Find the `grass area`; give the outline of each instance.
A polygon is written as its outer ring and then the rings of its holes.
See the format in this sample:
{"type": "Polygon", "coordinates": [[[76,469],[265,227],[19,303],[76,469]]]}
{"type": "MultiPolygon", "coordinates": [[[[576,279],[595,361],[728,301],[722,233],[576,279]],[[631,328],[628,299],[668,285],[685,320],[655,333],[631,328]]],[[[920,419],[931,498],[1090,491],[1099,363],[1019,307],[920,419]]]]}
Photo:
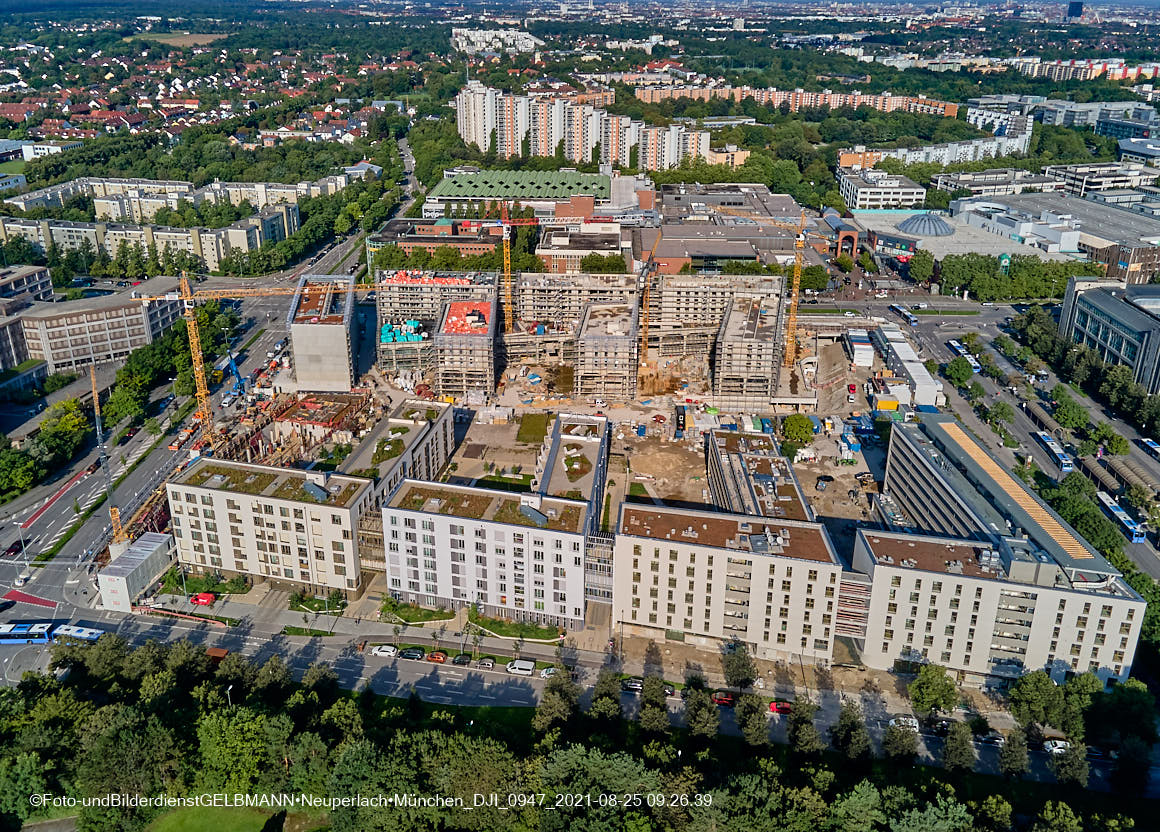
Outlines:
{"type": "Polygon", "coordinates": [[[483,487],[517,493],[530,492],[533,474],[506,475],[492,474],[475,480],[477,485],[483,487]]]}
{"type": "MultiPolygon", "coordinates": [[[[494,513],[493,518],[496,522],[533,527],[539,527],[537,523],[520,511],[520,504],[517,500],[504,499],[494,513]]],[[[575,532],[579,531],[581,519],[580,510],[574,506],[568,506],[554,516],[546,516],[544,527],[555,530],[575,532]]]]}
{"type": "Polygon", "coordinates": [[[11,368],[0,372],[0,382],[4,382],[16,377],[40,365],[45,363],[43,360],[30,358],[11,368]]]}
{"type": "Polygon", "coordinates": [[[601,531],[605,532],[609,531],[609,527],[612,501],[612,494],[607,492],[601,523],[601,531]]]}
{"type": "Polygon", "coordinates": [[[409,488],[401,500],[398,507],[410,510],[423,510],[425,505],[432,499],[439,501],[438,513],[480,519],[490,506],[493,498],[491,496],[471,493],[448,492],[414,486],[409,488]]]}
{"type": "Polygon", "coordinates": [[[207,807],[182,808],[158,817],[147,829],[147,832],[202,832],[207,829],[213,829],[217,832],[261,832],[272,816],[258,809],[235,807],[207,807]]]}
{"type": "Polygon", "coordinates": [[[424,411],[415,408],[411,408],[402,413],[402,418],[414,420],[424,419],[428,421],[434,421],[438,416],[438,410],[434,408],[429,408],[424,411]]]}
{"type": "Polygon", "coordinates": [[[242,577],[236,576],[225,582],[212,575],[200,576],[186,576],[183,590],[183,583],[179,571],[175,567],[166,573],[163,580],[162,593],[179,595],[186,594],[191,595],[203,592],[211,592],[215,594],[244,594],[250,591],[251,587],[242,577]]]}
{"type": "Polygon", "coordinates": [[[182,483],[194,486],[201,486],[213,478],[220,478],[222,482],[221,488],[230,492],[260,495],[277,479],[278,474],[270,472],[257,472],[238,469],[212,464],[207,464],[186,478],[182,483]]]}
{"type": "Polygon", "coordinates": [[[584,477],[592,471],[592,465],[586,456],[581,455],[579,456],[566,456],[564,462],[567,479],[571,482],[576,482],[584,477]]]}
{"type": "Polygon", "coordinates": [[[23,173],[27,163],[21,158],[16,160],[11,160],[0,163],[0,173],[5,174],[18,174],[23,173]]]}
{"type": "Polygon", "coordinates": [[[629,484],[628,492],[628,496],[633,497],[641,497],[646,498],[649,496],[647,490],[643,484],[638,482],[633,482],[629,484]]]}
{"type": "Polygon", "coordinates": [[[248,350],[265,332],[265,328],[257,329],[257,332],[249,338],[238,352],[243,352],[248,350]]]}
{"type": "Polygon", "coordinates": [[[487,617],[479,613],[476,609],[472,608],[469,612],[469,621],[474,624],[499,636],[510,638],[520,638],[532,640],[548,640],[558,638],[560,632],[558,627],[547,627],[531,623],[487,617]]]}
{"type": "MultiPolygon", "coordinates": [[[[294,636],[323,637],[329,637],[335,635],[328,631],[310,628],[287,625],[282,628],[279,635],[294,636]]],[[[341,633],[337,635],[346,635],[341,633]]]]}
{"type": "Polygon", "coordinates": [[[403,604],[393,599],[386,599],[382,606],[382,612],[408,623],[419,623],[454,619],[454,613],[443,608],[435,609],[421,607],[417,605],[403,604]]]}
{"type": "Polygon", "coordinates": [[[178,47],[191,46],[203,46],[228,36],[224,33],[177,33],[157,34],[149,32],[144,32],[125,38],[126,42],[145,40],[158,42],[178,47]]]}
{"type": "MultiPolygon", "coordinates": [[[[377,465],[394,458],[398,457],[403,452],[404,446],[404,441],[400,438],[383,438],[378,440],[372,458],[372,464],[377,465]]],[[[395,430],[407,430],[404,428],[395,428],[395,430]]]]}
{"type": "Polygon", "coordinates": [[[541,444],[547,432],[550,415],[546,413],[524,413],[521,418],[516,440],[522,443],[541,444]]]}
{"type": "Polygon", "coordinates": [[[929,309],[925,309],[911,310],[913,314],[917,315],[960,316],[974,316],[980,314],[978,310],[959,310],[929,309]]]}

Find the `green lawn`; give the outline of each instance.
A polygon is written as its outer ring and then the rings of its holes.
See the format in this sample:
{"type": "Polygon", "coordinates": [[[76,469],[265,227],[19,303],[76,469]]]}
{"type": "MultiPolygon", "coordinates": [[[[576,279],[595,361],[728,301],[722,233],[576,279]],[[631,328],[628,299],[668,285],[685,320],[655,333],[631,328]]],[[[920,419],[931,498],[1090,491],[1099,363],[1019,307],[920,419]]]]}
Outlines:
{"type": "Polygon", "coordinates": [[[454,613],[444,609],[431,609],[409,604],[403,604],[393,599],[386,599],[383,604],[382,609],[384,613],[394,616],[408,623],[420,623],[424,622],[446,620],[454,618],[454,613]]]}
{"type": "Polygon", "coordinates": [[[559,635],[559,629],[555,627],[540,626],[535,624],[504,619],[497,619],[481,615],[473,609],[469,611],[469,621],[501,637],[540,640],[556,639],[559,635]]]}
{"type": "Polygon", "coordinates": [[[547,432],[549,421],[549,413],[526,413],[521,417],[516,439],[520,442],[525,443],[538,444],[542,442],[547,432]]]}
{"type": "Polygon", "coordinates": [[[521,493],[530,491],[533,475],[529,474],[501,476],[493,474],[478,479],[476,482],[477,486],[498,490],[502,490],[510,492],[521,493]]]}
{"type": "Polygon", "coordinates": [[[147,828],[148,832],[203,832],[208,829],[212,829],[216,832],[261,832],[272,815],[257,809],[234,807],[190,807],[177,810],[159,817],[147,828]]]}
{"type": "Polygon", "coordinates": [[[223,583],[214,576],[200,576],[186,575],[184,583],[177,569],[173,568],[168,571],[163,580],[162,593],[179,595],[186,594],[191,595],[206,592],[211,592],[215,594],[243,594],[250,591],[251,585],[247,583],[240,577],[235,577],[223,583]]]}
{"type": "Polygon", "coordinates": [[[250,337],[241,348],[240,352],[246,352],[261,336],[265,331],[264,327],[256,331],[253,336],[250,337]]]}
{"type": "Polygon", "coordinates": [[[27,163],[21,159],[19,160],[12,160],[0,163],[0,173],[7,174],[16,174],[23,173],[27,163]]]}
{"type": "Polygon", "coordinates": [[[325,637],[329,637],[334,634],[326,630],[320,630],[309,628],[288,625],[283,627],[280,633],[281,635],[294,636],[325,637]]]}
{"type": "Polygon", "coordinates": [[[628,491],[628,496],[637,497],[642,497],[647,498],[648,494],[647,490],[643,484],[638,482],[631,482],[628,491]]]}

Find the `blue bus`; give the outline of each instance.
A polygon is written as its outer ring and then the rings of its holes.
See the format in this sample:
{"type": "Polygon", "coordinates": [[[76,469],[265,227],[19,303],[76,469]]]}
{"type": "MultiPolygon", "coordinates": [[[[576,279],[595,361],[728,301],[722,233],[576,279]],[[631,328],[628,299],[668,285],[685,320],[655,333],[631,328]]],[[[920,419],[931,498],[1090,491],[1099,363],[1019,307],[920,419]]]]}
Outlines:
{"type": "Polygon", "coordinates": [[[51,622],[25,622],[23,623],[11,623],[0,625],[0,644],[46,644],[50,639],[50,631],[53,626],[51,622]]]}
{"type": "Polygon", "coordinates": [[[918,318],[903,306],[899,304],[894,304],[889,307],[891,311],[892,311],[899,315],[910,326],[915,328],[918,324],[918,318]]]}
{"type": "Polygon", "coordinates": [[[62,625],[55,628],[52,632],[51,636],[53,642],[59,642],[67,638],[79,640],[85,642],[96,642],[105,631],[94,628],[89,628],[71,625],[62,625]]]}
{"type": "Polygon", "coordinates": [[[1154,458],[1160,460],[1160,444],[1148,438],[1141,438],[1139,441],[1140,446],[1150,455],[1154,458]]]}
{"type": "Polygon", "coordinates": [[[1128,513],[1119,505],[1117,500],[1101,490],[1097,496],[1105,511],[1120,527],[1122,533],[1133,543],[1142,543],[1146,541],[1145,528],[1132,519],[1128,513]]]}
{"type": "Polygon", "coordinates": [[[1074,466],[1073,459],[1063,449],[1057,440],[1049,434],[1043,431],[1035,432],[1036,438],[1052,457],[1054,461],[1061,471],[1066,474],[1074,471],[1074,466]]]}

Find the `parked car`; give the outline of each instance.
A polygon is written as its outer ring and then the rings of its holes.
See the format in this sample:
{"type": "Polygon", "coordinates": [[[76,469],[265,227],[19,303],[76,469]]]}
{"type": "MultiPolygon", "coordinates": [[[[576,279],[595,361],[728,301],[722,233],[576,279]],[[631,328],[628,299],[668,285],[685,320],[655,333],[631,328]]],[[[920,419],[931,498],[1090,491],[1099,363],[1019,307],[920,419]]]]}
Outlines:
{"type": "Polygon", "coordinates": [[[400,658],[412,660],[422,660],[426,654],[424,648],[413,647],[402,650],[399,654],[400,658]]]}
{"type": "Polygon", "coordinates": [[[16,602],[11,600],[4,600],[0,602],[0,613],[14,607],[16,602]]]}
{"type": "Polygon", "coordinates": [[[1048,740],[1043,743],[1043,750],[1047,753],[1054,756],[1062,754],[1069,750],[1071,746],[1070,742],[1063,740],[1053,739],[1055,740],[1048,740]]]}
{"type": "Polygon", "coordinates": [[[917,719],[913,716],[899,715],[891,719],[889,723],[890,727],[892,727],[908,729],[917,733],[919,729],[919,724],[917,719]]]}
{"type": "Polygon", "coordinates": [[[445,663],[447,659],[447,653],[440,651],[434,651],[426,655],[427,661],[435,663],[445,663]]]}
{"type": "Polygon", "coordinates": [[[558,668],[554,666],[545,668],[540,671],[540,678],[547,679],[553,677],[558,672],[558,668]]]}
{"type": "Polygon", "coordinates": [[[733,693],[725,691],[716,691],[711,695],[711,699],[714,704],[725,707],[731,707],[735,704],[736,698],[733,693]]]}
{"type": "Polygon", "coordinates": [[[533,675],[535,668],[535,664],[533,661],[517,659],[507,664],[505,668],[508,673],[514,675],[529,676],[533,675]]]}
{"type": "Polygon", "coordinates": [[[644,679],[640,677],[631,677],[622,680],[621,685],[622,691],[629,692],[638,693],[643,690],[644,679]]]}
{"type": "Polygon", "coordinates": [[[462,666],[469,665],[472,659],[471,653],[460,653],[453,657],[452,662],[453,665],[462,666]]]}
{"type": "Polygon", "coordinates": [[[1003,747],[1006,742],[1005,735],[997,731],[993,730],[987,734],[978,739],[979,744],[999,747],[1003,747]]]}
{"type": "Polygon", "coordinates": [[[201,592],[190,596],[189,601],[191,604],[201,606],[210,606],[215,602],[216,597],[213,593],[201,592]]]}
{"type": "Polygon", "coordinates": [[[495,665],[494,659],[490,658],[481,658],[477,663],[477,667],[481,669],[494,669],[495,665]]]}
{"type": "Polygon", "coordinates": [[[379,657],[394,657],[398,656],[399,652],[398,648],[393,645],[375,645],[371,651],[371,655],[379,657]]]}
{"type": "Polygon", "coordinates": [[[770,712],[776,714],[789,715],[792,710],[792,704],[790,701],[778,699],[770,702],[769,707],[770,712]]]}

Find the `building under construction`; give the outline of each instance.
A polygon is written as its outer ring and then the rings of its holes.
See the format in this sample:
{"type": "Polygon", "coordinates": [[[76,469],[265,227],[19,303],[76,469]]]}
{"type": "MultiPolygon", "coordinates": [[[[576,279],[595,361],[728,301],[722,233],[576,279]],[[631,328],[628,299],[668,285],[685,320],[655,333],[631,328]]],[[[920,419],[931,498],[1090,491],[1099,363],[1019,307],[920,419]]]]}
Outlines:
{"type": "Polygon", "coordinates": [[[436,363],[434,374],[436,392],[443,396],[478,398],[482,401],[495,390],[496,380],[495,336],[496,332],[496,302],[490,301],[453,301],[446,304],[437,330],[434,336],[436,363]]]}
{"type": "Polygon", "coordinates": [[[303,391],[348,392],[355,386],[354,351],[352,343],[352,323],[354,304],[354,293],[348,290],[354,279],[351,275],[304,275],[301,279],[287,319],[298,389],[303,391]]]}
{"type": "Polygon", "coordinates": [[[712,368],[712,391],[717,407],[765,409],[778,391],[784,340],[780,314],[780,297],[767,295],[739,296],[732,300],[723,318],[717,335],[712,368]]]}
{"type": "Polygon", "coordinates": [[[590,398],[611,396],[621,398],[634,398],[636,394],[639,359],[637,324],[638,306],[630,303],[591,303],[585,310],[577,336],[575,374],[575,391],[577,395],[590,398]]]}

